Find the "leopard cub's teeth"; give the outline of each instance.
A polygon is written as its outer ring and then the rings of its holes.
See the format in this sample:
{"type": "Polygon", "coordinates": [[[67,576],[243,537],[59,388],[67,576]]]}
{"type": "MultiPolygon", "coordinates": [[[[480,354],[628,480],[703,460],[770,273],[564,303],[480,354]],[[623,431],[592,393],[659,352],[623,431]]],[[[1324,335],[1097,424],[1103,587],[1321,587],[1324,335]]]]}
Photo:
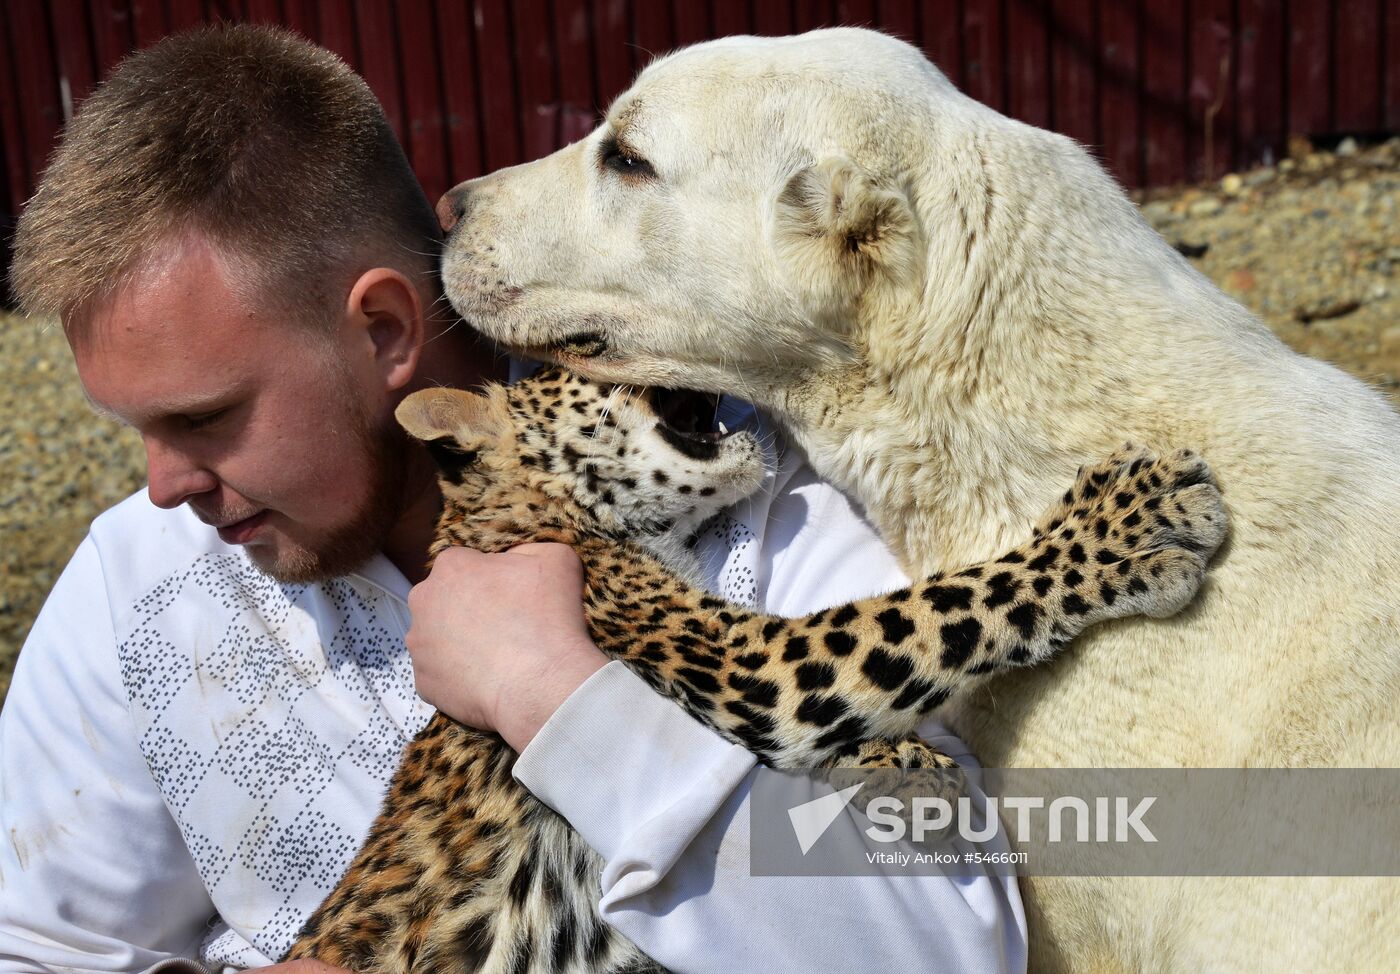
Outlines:
{"type": "Polygon", "coordinates": [[[728,430],[723,421],[718,421],[718,429],[721,435],[728,435],[728,430]]]}

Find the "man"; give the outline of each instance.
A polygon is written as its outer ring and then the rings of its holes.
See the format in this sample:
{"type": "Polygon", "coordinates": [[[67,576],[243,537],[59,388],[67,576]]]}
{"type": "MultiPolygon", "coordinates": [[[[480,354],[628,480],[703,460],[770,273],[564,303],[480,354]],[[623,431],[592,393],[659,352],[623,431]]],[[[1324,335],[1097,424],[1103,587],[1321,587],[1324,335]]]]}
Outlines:
{"type": "MultiPolygon", "coordinates": [[[[435,314],[437,225],[371,93],[337,58],[281,32],[221,27],[169,39],[125,62],[74,119],[19,227],[12,280],[29,312],[60,315],[93,406],[138,430],[148,452],[149,488],[98,518],[53,591],[21,655],[1,724],[0,971],[75,970],[132,971],[159,966],[261,967],[274,963],[349,861],[407,742],[438,705],[456,718],[497,731],[522,754],[516,776],[572,822],[607,860],[603,915],[663,964],[684,971],[778,970],[1017,969],[1024,965],[1023,922],[1011,882],[932,878],[787,881],[748,877],[746,794],[755,762],[599,654],[583,627],[578,560],[561,546],[530,546],[500,555],[449,551],[424,583],[423,565],[439,500],[428,459],[393,426],[393,407],[416,387],[472,385],[501,371],[468,331],[435,314]]],[[[871,531],[837,494],[785,456],[770,491],[704,542],[728,591],[791,612],[848,598],[855,584],[898,583],[898,571],[871,531]]]]}

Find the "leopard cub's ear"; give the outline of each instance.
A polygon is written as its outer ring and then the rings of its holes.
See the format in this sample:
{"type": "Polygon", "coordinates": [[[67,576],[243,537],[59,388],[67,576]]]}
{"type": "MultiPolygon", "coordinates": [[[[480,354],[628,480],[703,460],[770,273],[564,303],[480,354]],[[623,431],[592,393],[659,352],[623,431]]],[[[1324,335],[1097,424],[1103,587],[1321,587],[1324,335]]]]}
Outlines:
{"type": "Polygon", "coordinates": [[[493,388],[482,394],[447,388],[431,388],[414,392],[401,401],[395,411],[396,419],[409,434],[424,442],[444,478],[461,485],[467,471],[476,467],[483,452],[501,443],[510,429],[510,420],[500,388],[493,388]]]}
{"type": "Polygon", "coordinates": [[[505,430],[507,418],[490,396],[449,388],[432,388],[414,392],[401,401],[395,411],[395,418],[409,434],[420,440],[427,441],[448,437],[462,441],[499,437],[505,430]]]}
{"type": "Polygon", "coordinates": [[[509,415],[495,390],[480,394],[447,388],[432,388],[414,392],[401,401],[395,412],[396,419],[409,434],[424,442],[444,475],[455,481],[460,481],[462,473],[477,462],[481,451],[501,441],[510,426],[509,415]]]}

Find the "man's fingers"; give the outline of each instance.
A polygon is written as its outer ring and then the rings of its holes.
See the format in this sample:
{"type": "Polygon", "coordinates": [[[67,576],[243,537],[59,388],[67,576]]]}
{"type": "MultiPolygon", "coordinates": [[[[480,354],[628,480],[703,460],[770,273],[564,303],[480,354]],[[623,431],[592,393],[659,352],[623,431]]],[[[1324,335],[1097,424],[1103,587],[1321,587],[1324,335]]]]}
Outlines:
{"type": "Polygon", "coordinates": [[[336,967],[313,958],[304,958],[259,969],[261,971],[276,972],[276,974],[351,974],[344,969],[336,967]]]}
{"type": "Polygon", "coordinates": [[[582,564],[578,555],[570,546],[555,542],[538,542],[518,546],[509,550],[507,554],[518,555],[532,559],[534,564],[542,571],[560,578],[565,577],[582,579],[582,564]]]}
{"type": "Polygon", "coordinates": [[[475,549],[459,546],[451,546],[439,553],[434,563],[434,570],[441,565],[447,565],[453,567],[466,567],[479,560],[489,558],[490,556],[475,549]]]}
{"type": "Polygon", "coordinates": [[[563,559],[571,556],[577,558],[572,548],[565,544],[557,542],[529,542],[509,549],[510,553],[534,557],[557,558],[563,559]]]}

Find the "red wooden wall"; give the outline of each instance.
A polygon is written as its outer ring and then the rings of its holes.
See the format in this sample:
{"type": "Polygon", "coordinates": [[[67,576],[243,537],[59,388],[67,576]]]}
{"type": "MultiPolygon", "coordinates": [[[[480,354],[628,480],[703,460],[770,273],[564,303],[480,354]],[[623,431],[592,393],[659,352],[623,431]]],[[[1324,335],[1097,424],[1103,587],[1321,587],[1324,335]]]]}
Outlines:
{"type": "Polygon", "coordinates": [[[970,95],[1028,122],[1062,131],[1087,144],[1129,185],[1157,185],[1212,176],[1279,155],[1287,135],[1378,134],[1400,130],[1400,0],[728,0],[93,0],[8,0],[0,5],[0,142],[5,164],[0,214],[11,217],[32,189],[59,127],[97,80],[125,53],[176,30],[214,19],[280,22],[337,51],[360,71],[378,94],[428,193],[434,196],[458,180],[546,153],[588,131],[604,106],[654,53],[715,36],[737,33],[786,34],[832,24],[873,25],[915,42],[970,95]]]}

